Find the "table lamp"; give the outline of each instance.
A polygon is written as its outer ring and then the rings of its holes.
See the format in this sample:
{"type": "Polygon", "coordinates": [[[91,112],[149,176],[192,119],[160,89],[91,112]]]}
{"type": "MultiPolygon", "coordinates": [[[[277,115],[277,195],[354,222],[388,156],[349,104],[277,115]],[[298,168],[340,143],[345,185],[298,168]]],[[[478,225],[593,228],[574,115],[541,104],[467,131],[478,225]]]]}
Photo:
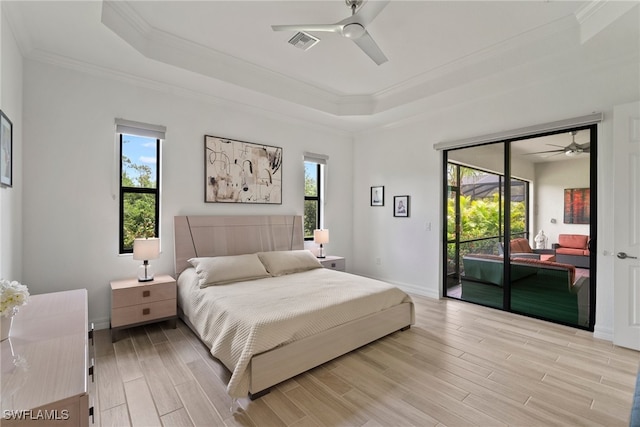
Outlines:
{"type": "Polygon", "coordinates": [[[329,229],[314,229],[314,242],[320,244],[319,251],[317,258],[325,258],[325,255],[323,245],[329,242],[329,229]]]}
{"type": "Polygon", "coordinates": [[[151,259],[157,259],[159,256],[160,245],[159,238],[138,238],[134,240],[133,249],[133,260],[143,260],[143,264],[138,269],[138,281],[143,282],[152,281],[154,278],[154,273],[148,261],[151,259]]]}

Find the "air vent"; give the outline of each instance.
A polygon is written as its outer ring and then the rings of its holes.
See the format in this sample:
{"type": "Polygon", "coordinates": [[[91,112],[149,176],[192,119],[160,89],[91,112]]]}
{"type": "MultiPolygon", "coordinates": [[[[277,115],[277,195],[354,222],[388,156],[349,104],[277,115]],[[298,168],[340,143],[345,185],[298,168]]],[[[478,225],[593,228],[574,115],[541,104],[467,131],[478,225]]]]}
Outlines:
{"type": "Polygon", "coordinates": [[[298,48],[303,50],[307,50],[314,46],[315,44],[319,42],[319,39],[307,33],[303,32],[298,32],[287,42],[298,48]]]}

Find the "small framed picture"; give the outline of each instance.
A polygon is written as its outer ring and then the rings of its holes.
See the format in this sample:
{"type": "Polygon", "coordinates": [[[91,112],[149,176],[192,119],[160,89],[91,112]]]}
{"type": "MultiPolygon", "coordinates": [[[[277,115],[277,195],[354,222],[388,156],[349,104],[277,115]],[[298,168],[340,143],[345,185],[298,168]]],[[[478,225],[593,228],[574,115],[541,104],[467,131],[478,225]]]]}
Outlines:
{"type": "Polygon", "coordinates": [[[372,186],[371,188],[370,201],[371,206],[384,206],[384,186],[372,186]]]}
{"type": "Polygon", "coordinates": [[[402,196],[394,196],[394,217],[409,217],[409,200],[410,198],[407,194],[402,196]]]}
{"type": "Polygon", "coordinates": [[[13,173],[12,154],[12,123],[6,115],[0,110],[0,184],[11,187],[13,183],[12,180],[13,173]]]}

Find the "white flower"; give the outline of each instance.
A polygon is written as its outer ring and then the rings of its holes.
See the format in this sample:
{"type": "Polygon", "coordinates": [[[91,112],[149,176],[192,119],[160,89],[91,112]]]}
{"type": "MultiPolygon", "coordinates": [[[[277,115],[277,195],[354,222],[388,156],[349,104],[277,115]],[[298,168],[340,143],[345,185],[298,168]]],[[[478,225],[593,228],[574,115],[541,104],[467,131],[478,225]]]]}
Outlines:
{"type": "Polygon", "coordinates": [[[27,303],[29,296],[28,288],[16,281],[11,281],[3,279],[0,279],[0,316],[7,317],[14,315],[17,311],[18,307],[27,303]]]}

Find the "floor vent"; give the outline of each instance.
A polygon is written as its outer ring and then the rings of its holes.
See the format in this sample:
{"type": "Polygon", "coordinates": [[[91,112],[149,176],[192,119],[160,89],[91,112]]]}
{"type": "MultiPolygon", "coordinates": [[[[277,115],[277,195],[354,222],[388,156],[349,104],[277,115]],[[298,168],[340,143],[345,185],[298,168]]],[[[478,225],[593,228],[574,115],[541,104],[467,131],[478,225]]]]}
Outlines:
{"type": "Polygon", "coordinates": [[[319,39],[307,33],[303,32],[298,32],[287,42],[298,48],[303,50],[307,50],[314,46],[315,44],[319,42],[319,39]]]}

